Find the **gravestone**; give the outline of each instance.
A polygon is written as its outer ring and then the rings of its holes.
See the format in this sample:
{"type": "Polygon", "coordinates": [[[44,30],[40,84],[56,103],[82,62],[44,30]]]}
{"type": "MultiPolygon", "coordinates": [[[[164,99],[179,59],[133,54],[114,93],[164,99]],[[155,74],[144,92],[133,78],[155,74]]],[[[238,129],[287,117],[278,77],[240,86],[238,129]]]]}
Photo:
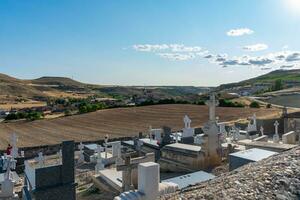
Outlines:
{"type": "Polygon", "coordinates": [[[18,149],[17,144],[18,138],[16,134],[17,133],[13,133],[10,138],[10,143],[12,147],[11,154],[12,157],[15,158],[19,157],[18,153],[18,149]]]}
{"type": "Polygon", "coordinates": [[[78,147],[80,151],[80,154],[78,159],[78,163],[83,163],[84,161],[84,155],[83,150],[84,146],[82,142],[80,142],[80,145],[79,143],[78,147]]]}
{"type": "Polygon", "coordinates": [[[262,125],[260,128],[261,136],[264,136],[264,129],[262,125]]]}
{"type": "Polygon", "coordinates": [[[247,127],[247,132],[256,132],[257,130],[257,121],[256,114],[252,114],[254,115],[251,117],[250,116],[250,120],[247,127]]]}
{"type": "Polygon", "coordinates": [[[275,121],[274,125],[275,129],[275,133],[273,137],[273,142],[275,143],[279,143],[280,139],[278,131],[278,127],[279,125],[278,121],[275,121]]]}
{"type": "Polygon", "coordinates": [[[217,105],[219,104],[218,100],[216,100],[215,95],[215,93],[211,93],[210,95],[210,99],[206,102],[206,105],[210,106],[209,107],[209,121],[216,122],[216,117],[215,110],[217,105]]]}
{"type": "Polygon", "coordinates": [[[181,142],[184,143],[193,143],[193,137],[195,133],[195,132],[194,128],[191,128],[191,122],[192,122],[190,118],[186,115],[185,116],[183,119],[185,128],[184,126],[182,135],[181,139],[181,142]]]}
{"type": "Polygon", "coordinates": [[[1,188],[0,199],[18,199],[16,194],[15,194],[13,190],[14,190],[14,184],[12,174],[10,169],[15,170],[16,166],[16,162],[18,162],[11,156],[9,155],[8,154],[6,163],[4,167],[6,171],[4,175],[4,180],[1,184],[1,188]]]}
{"type": "Polygon", "coordinates": [[[160,145],[162,147],[166,145],[171,143],[172,142],[171,133],[172,135],[171,130],[171,128],[166,126],[163,127],[163,131],[164,137],[163,135],[162,141],[160,145]]]}
{"type": "Polygon", "coordinates": [[[45,159],[42,152],[39,152],[38,155],[37,160],[40,167],[43,167],[44,165],[45,159]]]}

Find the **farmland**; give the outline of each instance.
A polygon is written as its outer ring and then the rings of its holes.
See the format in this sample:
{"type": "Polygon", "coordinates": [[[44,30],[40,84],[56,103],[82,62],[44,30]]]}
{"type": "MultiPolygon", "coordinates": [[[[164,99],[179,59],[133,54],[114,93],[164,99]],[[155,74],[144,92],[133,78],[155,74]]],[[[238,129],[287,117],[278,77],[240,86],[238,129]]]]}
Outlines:
{"type": "MultiPolygon", "coordinates": [[[[107,109],[85,114],[46,120],[39,120],[30,122],[0,123],[0,149],[4,149],[7,145],[10,134],[14,132],[18,134],[19,138],[18,145],[19,147],[55,144],[59,143],[63,140],[88,141],[103,139],[107,133],[110,137],[135,136],[141,131],[146,132],[151,124],[154,129],[166,125],[172,127],[172,130],[180,130],[183,126],[182,118],[186,114],[190,116],[192,120],[192,126],[200,126],[208,120],[208,107],[195,105],[162,105],[126,108],[107,109]]],[[[266,117],[279,114],[280,110],[274,109],[227,108],[217,107],[217,114],[220,118],[220,121],[227,121],[240,119],[250,117],[254,112],[259,117],[266,117]]]]}

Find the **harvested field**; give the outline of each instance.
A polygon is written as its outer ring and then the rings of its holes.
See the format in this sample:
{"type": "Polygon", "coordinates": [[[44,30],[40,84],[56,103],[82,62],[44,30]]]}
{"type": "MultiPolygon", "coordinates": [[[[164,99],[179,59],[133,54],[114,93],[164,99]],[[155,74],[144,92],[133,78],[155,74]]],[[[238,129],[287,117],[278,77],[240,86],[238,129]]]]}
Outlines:
{"type": "MultiPolygon", "coordinates": [[[[29,122],[3,123],[0,124],[0,148],[4,149],[7,145],[9,134],[16,132],[19,137],[18,145],[19,147],[53,144],[59,143],[63,140],[72,139],[76,141],[87,141],[103,139],[107,133],[111,137],[134,136],[141,131],[146,132],[151,124],[154,129],[165,125],[172,127],[172,130],[179,130],[183,128],[183,124],[182,119],[185,114],[189,115],[192,120],[192,126],[200,126],[208,120],[208,107],[195,105],[157,105],[155,106],[149,106],[130,108],[120,108],[103,110],[91,113],[53,119],[29,122]]],[[[270,109],[235,108],[229,108],[217,107],[217,114],[220,118],[220,121],[230,121],[249,117],[255,112],[259,118],[278,114],[280,110],[274,108],[270,109]]]]}

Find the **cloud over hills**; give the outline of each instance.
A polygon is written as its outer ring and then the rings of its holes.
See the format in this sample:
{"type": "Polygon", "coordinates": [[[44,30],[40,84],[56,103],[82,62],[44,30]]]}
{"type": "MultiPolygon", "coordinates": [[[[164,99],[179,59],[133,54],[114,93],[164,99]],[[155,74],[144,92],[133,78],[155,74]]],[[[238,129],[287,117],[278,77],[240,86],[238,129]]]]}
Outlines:
{"type": "Polygon", "coordinates": [[[237,37],[238,36],[249,35],[254,33],[254,31],[248,28],[239,28],[237,29],[233,29],[229,30],[226,34],[229,36],[237,37]]]}

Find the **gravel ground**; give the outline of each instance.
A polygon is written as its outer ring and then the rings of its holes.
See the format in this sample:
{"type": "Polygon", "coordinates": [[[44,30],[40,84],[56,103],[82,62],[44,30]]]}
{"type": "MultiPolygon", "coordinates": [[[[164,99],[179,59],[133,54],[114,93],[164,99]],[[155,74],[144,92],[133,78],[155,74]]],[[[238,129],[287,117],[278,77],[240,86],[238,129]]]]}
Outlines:
{"type": "Polygon", "coordinates": [[[197,185],[188,187],[176,193],[161,197],[161,200],[174,200],[197,199],[207,199],[228,200],[232,199],[243,200],[262,199],[266,200],[270,199],[287,200],[300,200],[300,147],[297,147],[291,150],[271,157],[258,162],[249,164],[231,172],[226,173],[213,180],[197,185]]]}

